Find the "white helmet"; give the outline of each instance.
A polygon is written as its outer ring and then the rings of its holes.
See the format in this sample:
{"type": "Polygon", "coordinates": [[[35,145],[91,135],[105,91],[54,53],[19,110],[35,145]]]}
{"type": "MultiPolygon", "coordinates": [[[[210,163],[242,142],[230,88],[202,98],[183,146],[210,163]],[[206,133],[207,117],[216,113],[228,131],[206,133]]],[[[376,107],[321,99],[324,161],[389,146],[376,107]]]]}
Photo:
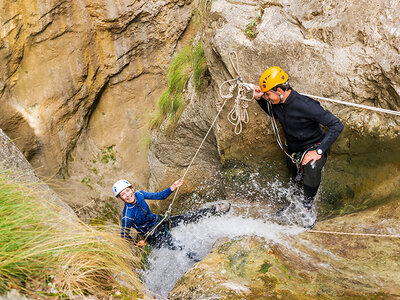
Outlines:
{"type": "Polygon", "coordinates": [[[115,197],[118,197],[119,193],[124,189],[127,187],[132,187],[132,185],[126,180],[122,179],[118,181],[113,185],[113,189],[115,197]]]}

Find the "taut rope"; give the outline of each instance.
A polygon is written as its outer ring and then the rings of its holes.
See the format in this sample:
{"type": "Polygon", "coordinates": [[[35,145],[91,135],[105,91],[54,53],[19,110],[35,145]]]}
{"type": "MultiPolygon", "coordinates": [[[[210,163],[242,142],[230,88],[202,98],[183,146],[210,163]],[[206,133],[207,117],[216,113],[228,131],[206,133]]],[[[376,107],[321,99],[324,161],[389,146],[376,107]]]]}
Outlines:
{"type": "MultiPolygon", "coordinates": [[[[225,105],[227,101],[227,99],[225,99],[225,100],[218,112],[211,125],[201,143],[191,161],[186,169],[185,173],[182,177],[183,180],[188,172],[188,171],[199,152],[201,148],[208,136],[216,121],[225,105]]],[[[156,229],[165,219],[169,218],[174,202],[179,191],[180,187],[178,187],[175,193],[172,201],[169,206],[169,207],[162,220],[150,231],[145,235],[145,241],[152,234],[153,234],[156,229]]]]}
{"type": "Polygon", "coordinates": [[[400,235],[381,234],[377,234],[361,233],[342,232],[332,231],[313,230],[308,230],[307,232],[316,233],[326,234],[339,235],[359,236],[378,237],[398,238],[400,238],[400,235]]]}

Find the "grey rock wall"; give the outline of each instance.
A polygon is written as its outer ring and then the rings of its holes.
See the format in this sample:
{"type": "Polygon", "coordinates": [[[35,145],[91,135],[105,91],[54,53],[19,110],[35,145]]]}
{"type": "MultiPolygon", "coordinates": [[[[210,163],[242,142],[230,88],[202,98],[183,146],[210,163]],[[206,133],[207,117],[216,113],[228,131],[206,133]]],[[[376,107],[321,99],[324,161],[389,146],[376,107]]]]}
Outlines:
{"type": "Polygon", "coordinates": [[[53,208],[64,214],[65,216],[69,215],[72,217],[76,216],[74,212],[65,202],[61,200],[53,190],[46,184],[37,177],[32,167],[23,155],[15,145],[4,133],[0,128],[0,166],[1,172],[7,172],[6,174],[14,181],[31,185],[34,190],[38,191],[38,195],[49,201],[53,208]]]}

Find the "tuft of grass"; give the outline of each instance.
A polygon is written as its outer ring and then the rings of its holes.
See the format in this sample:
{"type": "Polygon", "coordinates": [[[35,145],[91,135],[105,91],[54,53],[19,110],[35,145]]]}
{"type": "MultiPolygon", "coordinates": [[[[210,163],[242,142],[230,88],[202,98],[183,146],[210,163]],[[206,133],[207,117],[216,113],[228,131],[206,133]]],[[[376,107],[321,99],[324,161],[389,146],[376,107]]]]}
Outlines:
{"type": "Polygon", "coordinates": [[[168,88],[163,93],[158,100],[157,110],[151,116],[149,124],[152,129],[160,128],[163,122],[168,119],[165,130],[171,134],[175,128],[180,117],[184,110],[184,91],[187,84],[191,77],[196,90],[200,90],[204,82],[204,75],[207,69],[203,46],[201,41],[197,43],[197,44],[183,48],[171,62],[167,75],[168,88]]]}
{"type": "Polygon", "coordinates": [[[147,151],[148,150],[149,150],[151,143],[151,138],[150,134],[147,134],[143,136],[141,140],[141,147],[147,151]]]}
{"type": "Polygon", "coordinates": [[[257,29],[257,25],[261,22],[263,14],[264,14],[264,9],[262,8],[260,8],[260,14],[249,23],[246,27],[244,31],[245,34],[248,39],[252,40],[256,38],[257,34],[256,29],[257,29]]]}
{"type": "Polygon", "coordinates": [[[86,177],[84,177],[81,181],[81,183],[85,184],[87,186],[91,189],[93,190],[93,186],[90,184],[91,182],[90,178],[86,177]]]}
{"type": "Polygon", "coordinates": [[[207,69],[206,59],[205,58],[203,44],[202,42],[199,42],[196,46],[193,51],[192,61],[193,67],[193,80],[196,90],[200,90],[200,89],[204,82],[204,75],[207,69]]]}
{"type": "Polygon", "coordinates": [[[99,298],[109,298],[110,294],[125,295],[131,299],[141,295],[143,288],[134,270],[140,266],[140,261],[137,248],[132,248],[121,238],[117,227],[104,227],[101,231],[83,223],[74,216],[57,213],[61,208],[50,203],[30,185],[13,182],[5,171],[0,170],[0,296],[13,288],[29,295],[36,295],[50,297],[69,298],[92,295],[99,298]]]}

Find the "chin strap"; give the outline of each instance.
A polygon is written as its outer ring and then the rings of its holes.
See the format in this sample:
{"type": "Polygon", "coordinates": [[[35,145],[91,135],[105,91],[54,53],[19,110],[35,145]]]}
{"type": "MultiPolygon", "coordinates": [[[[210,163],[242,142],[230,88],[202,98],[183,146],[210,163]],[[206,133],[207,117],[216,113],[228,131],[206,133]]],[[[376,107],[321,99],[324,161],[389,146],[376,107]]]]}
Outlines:
{"type": "Polygon", "coordinates": [[[284,98],[284,94],[280,94],[275,91],[271,90],[271,92],[272,92],[278,96],[280,97],[280,102],[278,103],[282,103],[282,102],[284,98]]]}

